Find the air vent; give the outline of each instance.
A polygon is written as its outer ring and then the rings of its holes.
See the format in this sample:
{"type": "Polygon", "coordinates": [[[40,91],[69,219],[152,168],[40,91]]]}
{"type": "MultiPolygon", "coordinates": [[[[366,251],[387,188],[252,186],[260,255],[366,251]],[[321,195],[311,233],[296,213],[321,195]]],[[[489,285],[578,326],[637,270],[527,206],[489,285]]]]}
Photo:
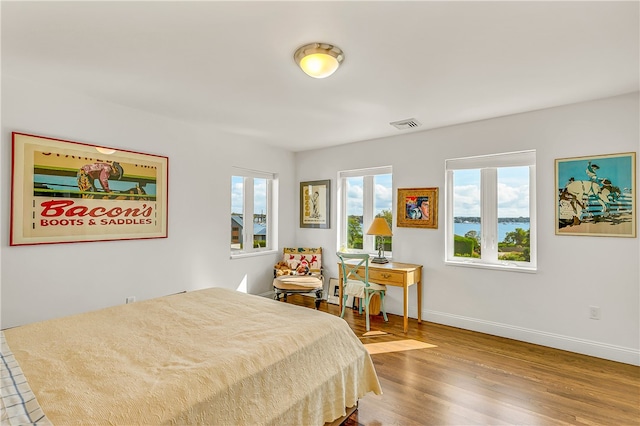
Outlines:
{"type": "Polygon", "coordinates": [[[421,126],[421,123],[414,118],[409,118],[411,119],[399,120],[401,121],[391,122],[390,124],[400,130],[404,130],[416,128],[421,126]]]}

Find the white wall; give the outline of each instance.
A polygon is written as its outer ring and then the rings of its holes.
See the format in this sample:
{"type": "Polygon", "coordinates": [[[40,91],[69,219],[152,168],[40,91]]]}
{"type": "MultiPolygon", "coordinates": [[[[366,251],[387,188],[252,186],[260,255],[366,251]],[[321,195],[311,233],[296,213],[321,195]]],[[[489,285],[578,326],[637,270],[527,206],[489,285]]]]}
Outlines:
{"type": "MultiPolygon", "coordinates": [[[[425,265],[422,319],[640,365],[640,327],[639,238],[556,236],[554,232],[555,208],[554,159],[558,158],[623,152],[640,151],[638,93],[450,127],[296,154],[298,181],[332,179],[332,205],[337,206],[336,180],[338,171],[385,165],[393,166],[393,188],[440,187],[439,229],[393,228],[394,260],[425,265]],[[529,149],[537,149],[538,272],[534,274],[449,266],[444,265],[444,163],[446,159],[529,149]],[[602,320],[589,320],[589,305],[600,306],[602,320]]],[[[322,246],[326,248],[325,263],[329,276],[337,277],[337,259],[336,210],[332,211],[332,230],[297,229],[298,245],[322,246]]],[[[387,299],[389,312],[402,314],[401,289],[391,288],[387,299]]],[[[410,293],[410,316],[417,317],[415,285],[410,293]]]]}
{"type": "MultiPolygon", "coordinates": [[[[638,93],[624,96],[332,148],[295,154],[263,145],[260,141],[241,138],[107,103],[54,88],[39,86],[2,76],[0,179],[1,319],[3,328],[122,303],[128,295],[140,300],[181,291],[213,286],[239,288],[246,283],[248,293],[261,293],[270,290],[272,267],[280,254],[229,260],[230,174],[233,165],[279,173],[279,246],[323,246],[328,276],[336,277],[336,179],[338,171],[366,167],[393,165],[395,188],[439,186],[443,209],[444,161],[448,158],[536,148],[537,154],[538,274],[529,274],[445,266],[443,261],[444,229],[442,213],[438,229],[394,228],[394,260],[424,264],[423,319],[640,365],[639,239],[554,236],[554,158],[640,151],[638,93]],[[9,247],[11,132],[15,131],[169,156],[169,237],[165,239],[9,247]],[[330,230],[298,228],[298,181],[332,179],[332,225],[330,230]],[[588,305],[601,306],[602,320],[588,319],[588,305]]],[[[401,291],[390,289],[387,311],[401,315],[401,291]]],[[[410,316],[416,317],[415,286],[411,290],[410,316]]]]}
{"type": "MultiPolygon", "coordinates": [[[[270,255],[230,260],[230,187],[231,165],[278,173],[280,181],[280,222],[286,224],[296,223],[298,213],[287,207],[295,204],[294,154],[252,141],[115,105],[54,88],[41,86],[2,76],[1,170],[0,191],[2,220],[1,263],[1,322],[3,328],[123,303],[128,295],[141,300],[182,291],[214,286],[231,288],[246,287],[249,293],[261,293],[271,289],[272,267],[280,256],[276,252],[270,255]],[[162,239],[9,247],[11,152],[11,135],[13,131],[169,156],[169,210],[168,238],[162,239]]],[[[282,226],[279,233],[280,243],[293,245],[294,226],[282,226]]]]}

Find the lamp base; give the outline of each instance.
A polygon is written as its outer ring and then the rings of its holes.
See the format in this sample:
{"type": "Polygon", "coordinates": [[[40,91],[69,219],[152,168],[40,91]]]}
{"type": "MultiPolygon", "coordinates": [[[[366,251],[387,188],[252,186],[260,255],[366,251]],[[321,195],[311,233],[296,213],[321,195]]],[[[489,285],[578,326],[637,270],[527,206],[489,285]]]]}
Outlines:
{"type": "Polygon", "coordinates": [[[371,264],[372,263],[382,264],[389,263],[389,260],[384,257],[375,257],[370,260],[371,264]]]}

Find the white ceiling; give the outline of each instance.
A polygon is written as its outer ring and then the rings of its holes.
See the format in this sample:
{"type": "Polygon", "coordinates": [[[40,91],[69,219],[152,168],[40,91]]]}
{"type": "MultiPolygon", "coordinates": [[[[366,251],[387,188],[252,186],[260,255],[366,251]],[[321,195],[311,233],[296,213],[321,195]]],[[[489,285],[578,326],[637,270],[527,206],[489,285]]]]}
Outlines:
{"type": "Polygon", "coordinates": [[[388,123],[413,117],[423,124],[416,131],[637,91],[639,87],[639,1],[537,2],[369,2],[353,1],[331,2],[147,2],[2,2],[2,74],[66,88],[122,105],[250,137],[274,145],[297,151],[401,134],[388,123]],[[345,52],[345,62],[334,75],[321,81],[306,76],[294,63],[293,54],[298,46],[315,41],[334,43],[345,52]]]}

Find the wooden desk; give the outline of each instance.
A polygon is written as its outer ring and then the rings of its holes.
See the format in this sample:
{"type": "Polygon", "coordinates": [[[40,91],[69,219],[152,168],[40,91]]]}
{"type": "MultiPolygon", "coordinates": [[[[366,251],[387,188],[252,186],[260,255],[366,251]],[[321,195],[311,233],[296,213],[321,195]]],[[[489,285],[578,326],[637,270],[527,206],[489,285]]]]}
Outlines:
{"type": "MultiPolygon", "coordinates": [[[[421,276],[422,274],[422,265],[411,264],[396,262],[391,262],[384,264],[377,264],[369,262],[369,281],[379,284],[383,284],[389,286],[403,287],[404,332],[408,333],[408,287],[417,283],[417,294],[418,322],[421,323],[422,286],[421,276]]],[[[343,289],[342,268],[341,263],[338,263],[339,277],[339,299],[340,311],[342,310],[343,298],[343,289]]],[[[358,268],[358,274],[364,277],[364,267],[358,268]]],[[[346,263],[358,263],[350,261],[346,263]]]]}

